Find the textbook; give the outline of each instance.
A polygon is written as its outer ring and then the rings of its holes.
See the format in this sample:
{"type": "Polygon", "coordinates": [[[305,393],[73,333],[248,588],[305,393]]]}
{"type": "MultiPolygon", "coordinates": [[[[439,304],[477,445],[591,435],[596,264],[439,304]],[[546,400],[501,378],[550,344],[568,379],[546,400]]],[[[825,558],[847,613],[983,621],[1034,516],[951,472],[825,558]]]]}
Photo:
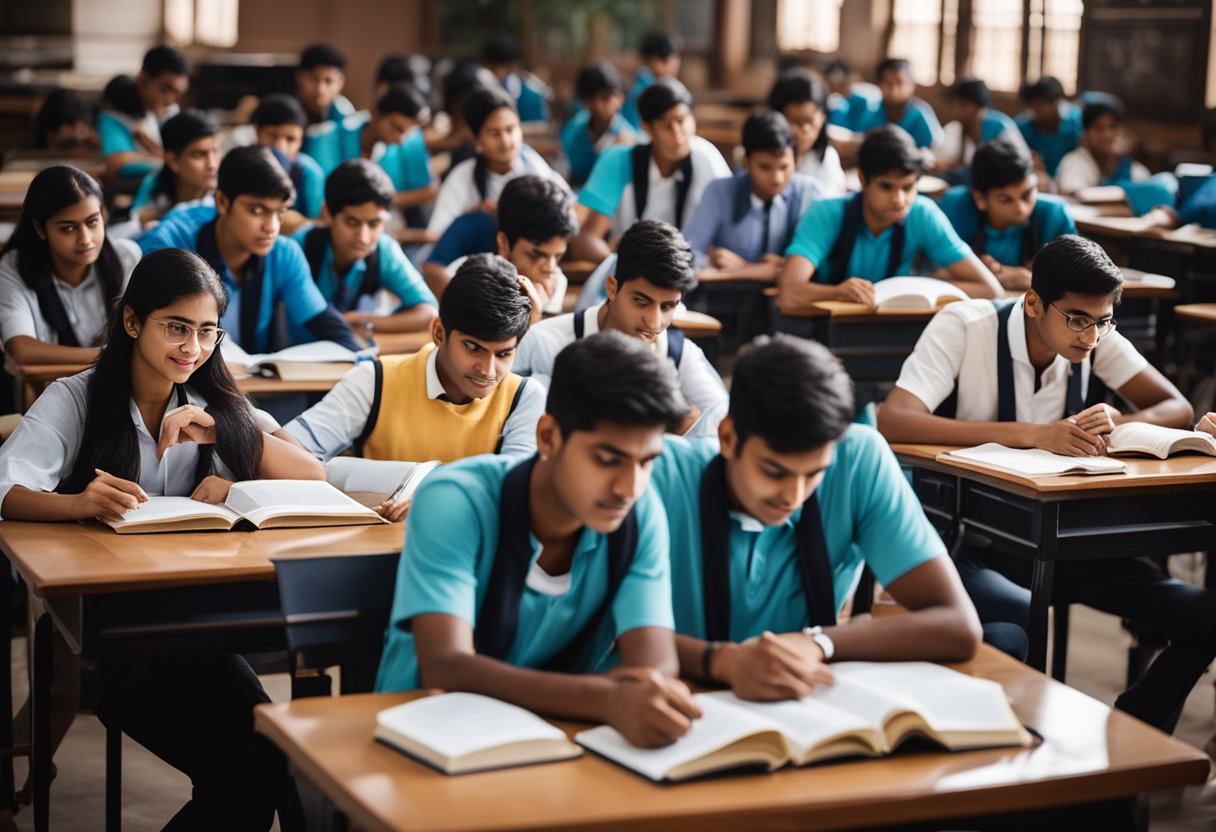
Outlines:
{"type": "Polygon", "coordinates": [[[1126,465],[1121,461],[1104,457],[1076,457],[1058,454],[1039,449],[1014,449],[995,443],[987,443],[976,447],[948,451],[938,455],[938,459],[961,459],[987,467],[1025,476],[1036,477],[1075,475],[1090,475],[1126,473],[1126,465]]]}
{"type": "Polygon", "coordinates": [[[358,503],[326,482],[310,480],[252,480],[233,484],[224,504],[214,505],[182,497],[154,496],[116,521],[103,520],[119,534],[188,531],[223,531],[241,528],[259,529],[374,524],[387,522],[372,510],[358,503]]]}
{"type": "Polygon", "coordinates": [[[1176,282],[1174,278],[1159,274],[1146,272],[1128,267],[1119,267],[1122,278],[1125,283],[1169,289],[1175,288],[1176,282]]]}
{"type": "Polygon", "coordinates": [[[483,695],[460,692],[429,696],[386,709],[377,714],[375,739],[449,775],[557,761],[581,756],[582,749],[570,742],[563,731],[523,708],[483,695]]]}
{"type": "Polygon", "coordinates": [[[357,353],[329,340],[296,345],[277,352],[265,354],[248,354],[230,338],[221,343],[221,352],[225,361],[238,373],[275,378],[287,381],[337,381],[364,355],[371,356],[374,351],[366,350],[357,353]]]}
{"type": "Polygon", "coordinates": [[[1216,456],[1216,438],[1204,432],[1167,428],[1146,423],[1128,422],[1115,427],[1109,436],[1108,454],[1142,454],[1164,459],[1177,453],[1194,452],[1216,456]]]}
{"type": "Polygon", "coordinates": [[[747,702],[726,691],[695,695],[703,714],[688,734],[664,749],[641,749],[630,745],[618,731],[605,725],[576,734],[576,743],[656,782],[675,782],[736,768],[771,771],[787,764],[798,766],[839,758],[884,756],[915,736],[928,739],[951,751],[1000,746],[1030,746],[1032,737],[1019,722],[1000,683],[976,678],[927,662],[846,662],[832,665],[837,680],[833,686],[819,688],[803,699],[772,702],[747,702]]]}
{"type": "Polygon", "coordinates": [[[946,281],[925,277],[894,277],[874,283],[875,300],[877,311],[931,311],[956,300],[965,300],[969,298],[965,291],[946,281]]]}
{"type": "Polygon", "coordinates": [[[427,475],[442,463],[437,460],[419,463],[384,460],[373,460],[339,455],[325,464],[327,482],[365,507],[373,507],[392,499],[409,499],[427,475]]]}

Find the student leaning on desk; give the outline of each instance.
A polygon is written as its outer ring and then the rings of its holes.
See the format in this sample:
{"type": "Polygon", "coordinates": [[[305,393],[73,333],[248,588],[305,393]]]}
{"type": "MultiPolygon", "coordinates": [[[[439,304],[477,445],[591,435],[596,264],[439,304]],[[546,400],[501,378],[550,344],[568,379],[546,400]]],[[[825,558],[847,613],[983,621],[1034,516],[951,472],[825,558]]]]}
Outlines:
{"type": "MultiPolygon", "coordinates": [[[[188,496],[207,502],[222,502],[234,479],[323,479],[324,468],[304,451],[263,432],[253,409],[237,388],[224,361],[211,359],[225,333],[218,325],[228,298],[218,277],[200,256],[180,249],[167,249],[146,256],[134,270],[96,368],[53,383],[37,400],[0,451],[0,517],[6,520],[77,520],[122,517],[153,495],[188,496]]],[[[248,664],[239,655],[205,654],[103,661],[101,668],[101,717],[186,774],[194,783],[193,799],[176,818],[188,828],[268,828],[284,787],[285,771],[280,754],[252,731],[251,708],[269,700],[248,664]]]]}

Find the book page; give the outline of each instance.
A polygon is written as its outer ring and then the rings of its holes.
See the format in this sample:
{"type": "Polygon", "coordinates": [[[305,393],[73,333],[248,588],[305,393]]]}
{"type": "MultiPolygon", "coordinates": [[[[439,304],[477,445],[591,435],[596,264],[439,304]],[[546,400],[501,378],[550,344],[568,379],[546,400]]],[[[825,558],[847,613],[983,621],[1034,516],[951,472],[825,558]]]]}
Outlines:
{"type": "Polygon", "coordinates": [[[894,277],[874,283],[875,295],[875,302],[880,309],[932,309],[937,307],[941,299],[949,297],[966,300],[969,296],[961,289],[949,282],[927,277],[894,277]]]}
{"type": "Polygon", "coordinates": [[[223,505],[215,505],[193,500],[187,497],[161,496],[152,496],[146,503],[141,503],[137,509],[127,511],[120,522],[108,524],[115,529],[145,523],[161,522],[178,519],[205,517],[215,517],[224,519],[231,524],[236,522],[240,519],[239,515],[223,505]]]}
{"type": "Polygon", "coordinates": [[[307,480],[254,480],[234,484],[230,489],[226,503],[228,507],[242,515],[247,515],[260,509],[283,509],[284,513],[333,510],[364,510],[362,506],[343,494],[327,482],[307,480]]]}
{"type": "Polygon", "coordinates": [[[927,662],[894,662],[888,663],[846,662],[832,666],[839,682],[878,686],[887,691],[895,691],[920,714],[935,732],[946,733],[956,731],[972,732],[1017,731],[1020,725],[1010,709],[1007,696],[1000,684],[994,681],[972,677],[943,666],[927,662]]]}
{"type": "Polygon", "coordinates": [[[1026,476],[1051,476],[1069,474],[1097,474],[1122,473],[1126,471],[1126,465],[1118,460],[1102,457],[1072,457],[1053,453],[1039,449],[1012,449],[996,443],[988,443],[975,447],[950,451],[943,455],[965,460],[1026,476]]]}
{"type": "Polygon", "coordinates": [[[1173,429],[1141,422],[1126,422],[1117,426],[1110,434],[1109,453],[1118,453],[1137,452],[1150,454],[1162,459],[1178,451],[1196,451],[1216,455],[1216,439],[1205,433],[1187,430],[1173,429]]]}
{"type": "MultiPolygon", "coordinates": [[[[839,696],[833,697],[832,689],[822,687],[803,699],[771,702],[759,702],[742,700],[729,691],[716,692],[707,695],[723,700],[736,707],[746,709],[778,725],[793,749],[793,756],[800,757],[806,750],[833,738],[853,732],[864,733],[872,729],[881,734],[881,720],[873,721],[865,716],[831,704],[832,699],[840,700],[839,696]]],[[[869,708],[873,714],[883,714],[890,707],[890,700],[885,700],[885,706],[869,708]]]]}
{"type": "Polygon", "coordinates": [[[377,725],[435,751],[449,759],[456,759],[480,751],[513,743],[540,740],[566,740],[565,733],[529,711],[511,704],[479,694],[456,692],[426,697],[381,711],[377,716],[377,725]]]}
{"type": "Polygon", "coordinates": [[[1121,265],[1120,270],[1123,280],[1128,283],[1171,289],[1177,284],[1174,278],[1159,274],[1146,272],[1121,265]]]}
{"type": "Polygon", "coordinates": [[[293,362],[354,362],[357,358],[357,354],[349,349],[331,341],[320,341],[295,345],[277,352],[255,357],[261,362],[272,362],[276,361],[293,362]]]}
{"type": "Polygon", "coordinates": [[[338,456],[325,463],[327,481],[337,489],[349,495],[353,492],[364,493],[374,493],[382,495],[382,500],[397,490],[417,466],[416,463],[385,460],[373,460],[354,457],[338,456]]]}

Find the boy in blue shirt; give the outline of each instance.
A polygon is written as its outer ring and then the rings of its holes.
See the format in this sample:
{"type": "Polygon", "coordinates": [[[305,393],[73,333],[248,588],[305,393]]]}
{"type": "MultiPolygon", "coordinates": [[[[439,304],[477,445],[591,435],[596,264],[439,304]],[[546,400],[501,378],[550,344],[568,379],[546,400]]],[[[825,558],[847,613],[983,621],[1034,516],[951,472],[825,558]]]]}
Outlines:
{"type": "Polygon", "coordinates": [[[685,685],[674,677],[678,670],[671,612],[667,528],[661,502],[647,487],[666,430],[680,421],[686,407],[669,363],[637,341],[618,333],[602,333],[569,346],[556,361],[546,409],[536,428],[538,455],[524,459],[487,455],[457,461],[431,474],[416,493],[407,521],[406,539],[377,687],[381,691],[426,687],[488,694],[546,715],[609,723],[638,746],[665,746],[687,733],[699,712],[685,685]]]}
{"type": "Polygon", "coordinates": [[[867,111],[877,107],[881,102],[881,91],[875,84],[854,81],[854,75],[849,65],[844,60],[834,59],[827,62],[822,69],[823,76],[829,88],[827,123],[855,132],[857,120],[867,111]]]}
{"type": "Polygon", "coordinates": [[[995,297],[1003,291],[995,277],[958,236],[934,201],[916,194],[917,183],[926,166],[926,155],[904,130],[894,125],[885,125],[872,131],[861,145],[858,156],[862,191],[852,196],[817,201],[811,205],[798,224],[778,282],[778,306],[784,313],[807,308],[819,301],[836,300],[875,305],[873,283],[886,278],[911,274],[915,258],[922,254],[935,263],[944,264],[950,279],[974,297],[995,297]]]}
{"type": "Polygon", "coordinates": [[[657,80],[665,78],[677,78],[681,65],[681,54],[683,47],[683,39],[678,33],[656,30],[647,33],[642,40],[639,50],[642,63],[635,72],[634,80],[622,109],[622,113],[626,119],[635,129],[642,129],[643,119],[638,108],[638,101],[642,93],[657,80]]]}
{"type": "Polygon", "coordinates": [[[978,148],[999,138],[1020,147],[1025,147],[1025,142],[1013,119],[992,107],[991,91],[982,79],[965,77],[947,90],[947,100],[954,125],[948,125],[941,145],[936,150],[936,169],[955,183],[966,182],[966,172],[978,148]]]}
{"type": "Polygon", "coordinates": [[[324,299],[310,275],[308,265],[298,245],[280,236],[280,217],[295,195],[290,181],[270,149],[256,146],[237,148],[229,152],[219,167],[215,203],[194,203],[177,206],[157,226],[138,240],[144,254],[164,248],[183,248],[198,252],[220,274],[230,299],[220,324],[248,354],[263,353],[286,347],[273,330],[276,307],[282,303],[289,325],[306,329],[310,340],[330,340],[356,351],[361,348],[347,323],[324,299]]]}
{"type": "Polygon", "coordinates": [[[327,44],[314,44],[307,47],[301,52],[298,67],[295,74],[296,94],[307,115],[309,123],[303,150],[316,159],[312,146],[315,137],[323,135],[344,118],[356,112],[353,105],[342,93],[345,81],[346,59],[342,52],[327,44]]]}
{"type": "Polygon", "coordinates": [[[574,88],[581,107],[574,113],[561,131],[562,148],[570,169],[569,180],[575,186],[586,180],[601,152],[615,145],[631,146],[637,143],[638,134],[621,112],[624,100],[623,85],[620,75],[611,63],[604,61],[581,68],[574,88]]]}
{"type": "Polygon", "coordinates": [[[1037,177],[1031,159],[1024,149],[1001,139],[984,145],[975,153],[971,166],[971,186],[961,185],[949,189],[938,203],[960,238],[970,242],[972,249],[1008,290],[1025,291],[1030,285],[1030,264],[1041,247],[1062,234],[1076,234],[1075,224],[1065,202],[1059,197],[1039,193],[1037,177]]]}
{"type": "Polygon", "coordinates": [[[654,485],[666,508],[671,539],[673,606],[682,676],[727,684],[741,698],[759,700],[798,698],[833,677],[826,663],[835,660],[897,660],[966,661],[980,643],[980,624],[943,542],[931,526],[888,445],[874,429],[851,423],[854,407],[852,384],[841,365],[823,345],[787,336],[761,337],[739,354],[727,416],[718,426],[718,437],[692,440],[668,436],[654,472],[654,485]],[[867,563],[878,580],[909,614],[837,625],[837,614],[852,595],[867,563]]]}
{"type": "Polygon", "coordinates": [[[1049,176],[1055,177],[1060,161],[1079,145],[1082,131],[1081,111],[1079,107],[1065,100],[1063,88],[1059,80],[1051,76],[1044,76],[1036,81],[1024,84],[1019,92],[1019,96],[1028,109],[1018,116],[1015,120],[1036,160],[1036,166],[1046,171],[1049,176]]]}
{"type": "MultiPolygon", "coordinates": [[[[372,328],[378,332],[406,332],[427,329],[437,314],[435,298],[392,236],[384,233],[394,195],[393,185],[384,171],[366,159],[344,161],[327,179],[322,217],[324,225],[302,229],[293,236],[304,253],[314,280],[322,295],[353,327],[372,328]],[[377,293],[384,289],[396,297],[399,305],[391,315],[376,314],[377,293]]],[[[296,326],[292,340],[307,340],[306,331],[296,326]]]]}
{"type": "Polygon", "coordinates": [[[151,172],[144,178],[132,202],[131,213],[143,226],[159,219],[176,204],[204,198],[210,194],[215,187],[219,161],[217,142],[218,125],[204,112],[197,110],[188,110],[168,118],[160,130],[164,151],[164,163],[160,170],[151,172]]]}
{"type": "Polygon", "coordinates": [[[263,97],[251,116],[251,123],[255,130],[256,144],[268,147],[278,152],[288,164],[287,171],[296,193],[296,201],[284,217],[284,231],[289,234],[306,221],[320,216],[324,197],[325,174],[315,160],[301,150],[307,125],[307,117],[297,98],[276,92],[263,97]]]}
{"type": "Polygon", "coordinates": [[[732,177],[710,182],[685,230],[699,268],[707,266],[731,273],[759,272],[775,278],[784,262],[784,253],[792,238],[799,219],[813,201],[823,196],[815,180],[795,171],[795,138],[786,117],[777,112],[752,113],[743,126],[742,143],[745,154],[745,169],[732,177]]]}
{"type": "Polygon", "coordinates": [[[123,83],[116,78],[106,88],[107,108],[99,114],[97,127],[108,176],[129,177],[143,176],[159,164],[163,156],[159,125],[177,112],[177,103],[189,88],[190,64],[181,52],[169,46],[155,46],[145,53],[140,71],[133,81],[126,75],[123,83]]]}
{"type": "Polygon", "coordinates": [[[552,96],[551,90],[532,73],[521,71],[519,66],[520,56],[519,43],[514,37],[506,33],[498,33],[484,43],[481,52],[482,62],[495,76],[503,87],[514,99],[522,123],[545,126],[549,119],[549,100],[552,96]]]}
{"type": "Polygon", "coordinates": [[[915,85],[910,64],[906,59],[888,58],[879,64],[876,75],[882,94],[881,101],[867,109],[854,113],[850,110],[855,132],[864,133],[886,124],[898,125],[907,131],[919,148],[930,148],[940,140],[943,131],[931,106],[914,95],[915,85]]]}

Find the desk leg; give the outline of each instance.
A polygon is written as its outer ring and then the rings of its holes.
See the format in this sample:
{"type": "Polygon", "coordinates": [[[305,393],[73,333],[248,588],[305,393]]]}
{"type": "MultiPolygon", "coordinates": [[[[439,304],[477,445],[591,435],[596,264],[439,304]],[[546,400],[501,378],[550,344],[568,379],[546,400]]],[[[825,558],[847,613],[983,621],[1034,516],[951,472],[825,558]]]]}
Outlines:
{"type": "Polygon", "coordinates": [[[1048,617],[1054,574],[1055,560],[1033,560],[1033,569],[1030,589],[1031,597],[1028,632],[1029,648],[1027,664],[1042,672],[1046,672],[1046,659],[1048,632],[1048,617]]]}
{"type": "Polygon", "coordinates": [[[32,741],[31,764],[34,787],[34,820],[35,832],[46,832],[49,828],[49,807],[52,751],[51,746],[50,707],[52,676],[52,627],[50,615],[44,612],[37,620],[34,632],[34,661],[33,688],[31,692],[32,710],[32,741]]]}

